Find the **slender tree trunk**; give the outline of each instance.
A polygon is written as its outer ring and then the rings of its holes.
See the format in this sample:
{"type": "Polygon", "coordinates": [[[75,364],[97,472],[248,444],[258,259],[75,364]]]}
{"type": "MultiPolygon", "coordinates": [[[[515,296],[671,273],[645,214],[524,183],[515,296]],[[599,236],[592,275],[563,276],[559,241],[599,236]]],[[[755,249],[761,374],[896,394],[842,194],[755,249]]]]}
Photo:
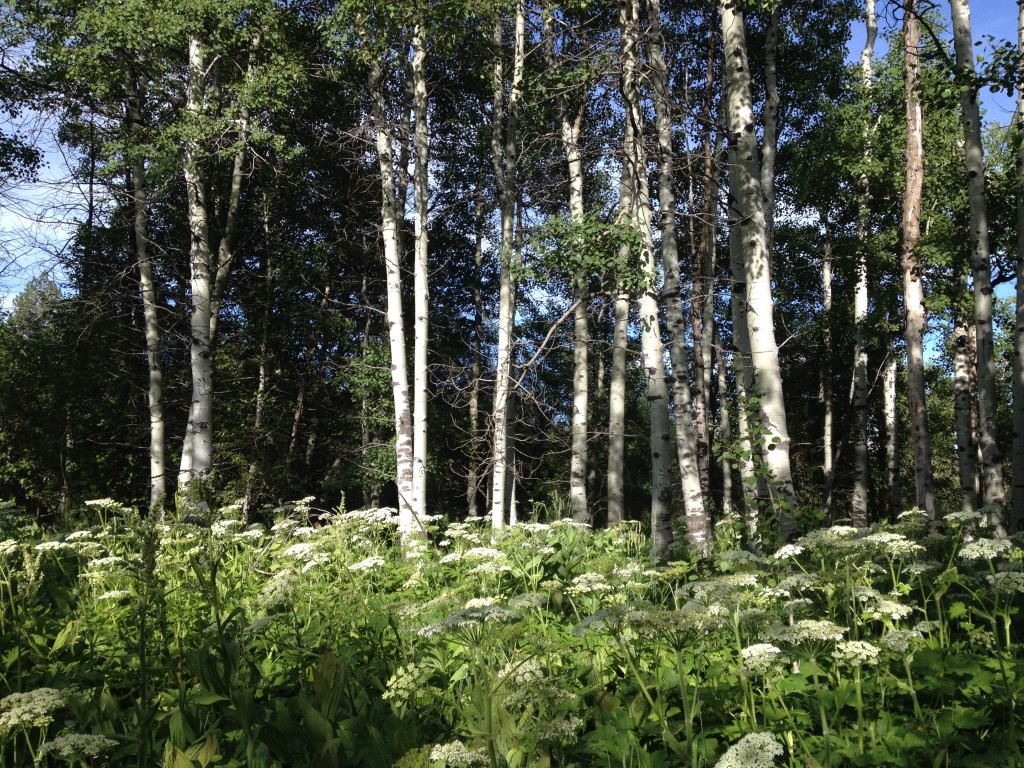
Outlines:
{"type": "Polygon", "coordinates": [[[514,54],[512,81],[508,100],[507,123],[504,114],[504,75],[501,60],[502,27],[500,14],[496,20],[495,31],[496,55],[492,147],[500,201],[502,230],[498,336],[495,390],[493,408],[493,450],[491,496],[491,527],[496,531],[504,528],[506,509],[507,439],[512,350],[514,327],[514,283],[510,268],[514,255],[514,232],[518,160],[517,131],[521,82],[523,77],[525,54],[525,0],[517,0],[515,13],[514,54]]]}
{"type": "Polygon", "coordinates": [[[888,501],[891,520],[895,520],[902,511],[902,488],[899,461],[899,435],[897,419],[897,374],[898,360],[896,354],[889,354],[883,364],[883,417],[886,435],[885,451],[886,455],[887,481],[889,496],[888,501]]]}
{"type": "MultiPolygon", "coordinates": [[[[609,425],[607,482],[608,504],[608,524],[613,525],[624,521],[625,398],[626,392],[627,336],[629,312],[629,294],[617,294],[614,304],[614,319],[609,394],[609,425]]],[[[620,183],[620,215],[631,206],[629,183],[624,180],[620,183]]]]}
{"type": "Polygon", "coordinates": [[[790,445],[777,345],[775,338],[767,227],[753,115],[744,18],[735,5],[727,0],[721,6],[723,37],[725,48],[725,95],[730,154],[729,185],[732,210],[731,229],[739,229],[741,235],[736,239],[742,252],[746,295],[747,328],[755,386],[759,399],[758,414],[765,437],[764,463],[769,473],[773,504],[778,517],[780,530],[786,534],[792,532],[792,515],[797,506],[790,462],[790,445]]]}
{"type": "Polygon", "coordinates": [[[376,62],[372,65],[369,81],[369,89],[373,102],[377,154],[380,171],[382,195],[381,214],[382,218],[381,233],[383,242],[387,292],[387,318],[391,363],[391,379],[394,402],[396,445],[396,479],[399,503],[399,531],[404,541],[408,541],[417,531],[413,503],[413,441],[401,285],[401,276],[398,245],[398,212],[391,134],[386,115],[386,98],[383,81],[383,62],[376,62]]]}
{"type": "MultiPolygon", "coordinates": [[[[360,296],[365,315],[360,342],[360,351],[364,365],[369,365],[372,333],[373,308],[371,307],[369,295],[369,273],[363,272],[360,296]]],[[[370,452],[374,436],[371,419],[371,407],[370,399],[364,389],[360,404],[361,450],[361,455],[364,466],[370,467],[370,452]]],[[[363,477],[363,508],[379,508],[380,484],[375,474],[368,472],[363,477]]]]}
{"type": "Polygon", "coordinates": [[[746,297],[746,287],[739,227],[730,225],[729,240],[730,250],[732,334],[734,350],[733,359],[736,387],[736,400],[738,424],[738,465],[742,486],[747,538],[749,544],[755,549],[760,549],[760,498],[764,495],[757,471],[757,461],[751,429],[752,409],[748,402],[753,393],[753,371],[750,359],[750,341],[747,326],[746,297]]]}
{"type": "MultiPolygon", "coordinates": [[[[1017,107],[1014,121],[1018,144],[1016,167],[1017,215],[1017,251],[1015,322],[1013,367],[1013,444],[1012,507],[1011,532],[1024,531],[1024,70],[1021,69],[1017,84],[1017,107]]],[[[1018,50],[1024,57],[1024,0],[1018,0],[1018,50]]]]}
{"type": "MultiPolygon", "coordinates": [[[[731,420],[731,410],[726,400],[728,359],[718,340],[717,329],[711,326],[716,351],[717,365],[717,382],[719,394],[720,432],[721,443],[727,446],[731,445],[733,438],[731,420]]],[[[721,458],[722,488],[721,514],[723,520],[732,520],[734,515],[733,502],[733,489],[732,462],[727,451],[723,452],[721,458]]],[[[756,534],[756,527],[752,533],[756,534]]]]}
{"type": "MultiPolygon", "coordinates": [[[[186,489],[194,477],[206,475],[212,468],[213,428],[213,378],[211,325],[214,279],[210,241],[206,187],[199,140],[192,135],[185,142],[184,171],[188,204],[190,235],[190,278],[191,300],[190,331],[191,338],[190,357],[192,380],[192,398],[179,472],[179,490],[186,489]]],[[[205,52],[199,40],[193,37],[189,41],[188,78],[185,110],[198,123],[202,117],[207,61],[205,52]]]]}
{"type": "MultiPolygon", "coordinates": [[[[869,293],[867,256],[870,233],[870,180],[867,169],[872,155],[871,145],[874,131],[866,121],[864,132],[864,169],[858,180],[860,195],[857,223],[857,278],[854,300],[854,359],[852,383],[854,476],[852,502],[852,514],[854,519],[867,521],[868,517],[870,474],[870,463],[867,439],[868,419],[868,373],[867,328],[869,305],[869,293]]],[[[866,0],[866,40],[861,56],[861,80],[865,98],[869,97],[873,89],[873,63],[874,47],[877,35],[877,19],[874,0],[866,0]]]]}
{"type": "MultiPolygon", "coordinates": [[[[824,228],[824,236],[822,266],[823,314],[824,326],[822,336],[821,379],[821,396],[823,411],[822,470],[830,488],[832,484],[834,448],[833,444],[834,420],[834,407],[833,384],[831,360],[832,356],[832,336],[831,329],[833,302],[832,247],[831,242],[832,234],[830,225],[826,222],[824,228]]],[[[859,520],[854,516],[854,525],[866,525],[866,518],[859,520]]]]}
{"type": "MultiPolygon", "coordinates": [[[[589,410],[589,326],[587,308],[588,295],[587,274],[581,269],[573,278],[574,301],[573,396],[571,419],[570,502],[573,519],[577,522],[588,523],[593,519],[587,497],[587,485],[589,454],[588,414],[589,410]]],[[[586,109],[586,100],[582,98],[574,118],[570,113],[566,95],[559,94],[557,106],[562,144],[566,156],[569,187],[569,211],[573,222],[582,226],[585,217],[582,162],[579,141],[586,109]]],[[[546,56],[549,69],[555,73],[559,66],[555,51],[551,14],[545,14],[544,29],[546,56]]]]}
{"type": "Polygon", "coordinates": [[[906,187],[903,199],[901,259],[906,320],[905,331],[908,361],[907,376],[908,396],[914,444],[916,503],[930,518],[935,518],[935,506],[931,440],[927,416],[925,397],[923,342],[926,320],[923,298],[923,285],[917,251],[920,235],[920,209],[923,180],[923,134],[920,92],[920,27],[915,0],[905,0],[903,38],[905,50],[904,63],[907,134],[906,157],[906,187]]]}
{"type": "Polygon", "coordinates": [[[1007,535],[1007,527],[1001,453],[998,446],[996,378],[992,313],[991,254],[985,195],[985,166],[977,88],[973,84],[975,76],[974,49],[968,0],[950,0],[950,7],[957,67],[971,85],[962,89],[961,111],[964,134],[965,163],[971,223],[971,250],[974,296],[974,319],[977,335],[977,368],[980,427],[979,439],[984,503],[992,509],[988,521],[1000,536],[1007,535]]]}
{"type": "Polygon", "coordinates": [[[473,292],[474,298],[474,320],[473,324],[472,363],[469,408],[469,443],[470,447],[469,468],[467,475],[467,507],[469,517],[478,516],[478,496],[480,488],[480,480],[478,472],[478,459],[480,432],[480,419],[479,412],[482,363],[483,325],[483,304],[482,293],[484,204],[482,186],[477,186],[474,223],[475,233],[475,249],[474,253],[475,275],[473,292]]]}
{"type": "Polygon", "coordinates": [[[764,202],[764,214],[767,237],[767,250],[770,270],[773,256],[773,248],[775,215],[775,166],[778,148],[778,118],[779,98],[777,86],[777,55],[781,0],[772,0],[769,22],[766,32],[764,61],[765,97],[763,120],[763,136],[761,150],[761,185],[764,202]]]}
{"type": "Polygon", "coordinates": [[[973,390],[971,386],[969,335],[964,319],[958,316],[954,332],[955,353],[954,358],[954,397],[956,434],[958,465],[961,494],[961,511],[972,512],[977,509],[977,465],[978,447],[972,427],[972,408],[973,390]]]}
{"type": "Polygon", "coordinates": [[[426,45],[422,23],[417,23],[413,36],[412,78],[415,122],[414,217],[415,241],[414,290],[415,313],[414,326],[414,397],[413,420],[413,507],[418,522],[427,516],[427,456],[428,452],[427,431],[428,353],[429,324],[428,239],[428,174],[429,152],[426,78],[425,73],[426,45]]]}
{"type": "MultiPolygon", "coordinates": [[[[140,156],[133,160],[131,174],[134,216],[133,233],[143,311],[149,380],[148,385],[148,403],[150,422],[150,512],[164,516],[166,493],[166,445],[163,394],[163,375],[160,350],[161,342],[158,308],[158,296],[152,260],[149,253],[149,208],[144,159],[140,156]]],[[[141,124],[141,96],[134,82],[130,80],[127,119],[129,132],[141,124]]]]}
{"type": "Polygon", "coordinates": [[[688,542],[695,551],[707,554],[710,544],[710,521],[705,507],[691,405],[687,343],[685,336],[686,318],[682,300],[676,225],[676,210],[674,190],[674,150],[672,144],[672,124],[667,68],[661,52],[660,0],[648,0],[648,18],[650,26],[649,52],[651,63],[650,79],[653,86],[659,151],[659,179],[658,184],[662,257],[665,274],[664,294],[667,299],[667,317],[671,337],[670,356],[672,368],[675,403],[677,457],[680,469],[688,542]]]}

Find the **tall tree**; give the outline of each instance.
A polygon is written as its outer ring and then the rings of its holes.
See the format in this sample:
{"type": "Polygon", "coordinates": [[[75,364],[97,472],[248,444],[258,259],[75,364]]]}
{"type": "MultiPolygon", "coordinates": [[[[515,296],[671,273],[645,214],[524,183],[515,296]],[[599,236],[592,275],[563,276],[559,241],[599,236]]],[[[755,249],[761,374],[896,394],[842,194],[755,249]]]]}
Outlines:
{"type": "Polygon", "coordinates": [[[985,189],[985,167],[973,41],[970,23],[970,9],[968,0],[950,0],[950,5],[957,70],[965,81],[961,88],[961,113],[964,135],[965,162],[971,223],[971,256],[974,296],[974,319],[977,335],[977,369],[980,445],[983,501],[993,508],[988,520],[1000,536],[1007,534],[1007,524],[1004,510],[1005,496],[1002,468],[1002,456],[998,446],[996,411],[997,403],[995,362],[992,316],[993,306],[991,269],[991,253],[985,189]]]}
{"type": "Polygon", "coordinates": [[[743,279],[745,283],[746,318],[754,385],[758,398],[757,427],[764,435],[763,459],[770,476],[772,498],[782,531],[790,531],[796,504],[796,497],[790,460],[790,445],[777,344],[775,334],[768,233],[755,132],[747,51],[744,13],[737,5],[726,0],[721,3],[722,32],[725,49],[725,81],[724,96],[729,144],[730,231],[742,258],[743,279]]]}
{"type": "Polygon", "coordinates": [[[926,320],[923,298],[923,281],[918,257],[923,179],[923,123],[920,84],[920,63],[921,33],[916,0],[905,0],[902,38],[904,53],[904,92],[906,127],[906,182],[902,206],[902,236],[901,251],[907,355],[907,387],[914,445],[916,503],[931,519],[936,515],[931,440],[926,407],[923,339],[926,320]]]}
{"type": "MultiPolygon", "coordinates": [[[[1014,533],[1024,530],[1024,69],[1020,69],[1017,85],[1017,106],[1014,119],[1017,147],[1016,174],[1017,217],[1016,318],[1014,338],[1013,373],[1013,417],[1012,516],[1010,528],[1014,533]]],[[[1024,0],[1018,0],[1018,52],[1024,57],[1024,0]]]]}

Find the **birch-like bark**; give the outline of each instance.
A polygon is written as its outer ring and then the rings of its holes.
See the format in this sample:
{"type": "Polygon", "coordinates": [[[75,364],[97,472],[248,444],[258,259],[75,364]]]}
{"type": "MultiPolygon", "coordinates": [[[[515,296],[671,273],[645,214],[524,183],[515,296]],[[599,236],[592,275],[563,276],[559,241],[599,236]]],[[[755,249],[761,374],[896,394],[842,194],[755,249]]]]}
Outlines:
{"type": "Polygon", "coordinates": [[[428,108],[425,71],[426,47],[422,22],[417,22],[413,35],[412,79],[415,127],[414,210],[415,261],[414,266],[414,347],[413,466],[413,508],[419,527],[427,514],[427,418],[429,307],[428,258],[429,253],[428,232],[428,171],[429,155],[427,113],[428,108]]]}
{"type": "MultiPolygon", "coordinates": [[[[589,370],[589,326],[587,308],[588,293],[586,273],[582,269],[572,278],[575,305],[573,323],[573,394],[571,420],[570,507],[574,521],[588,524],[592,518],[587,499],[588,456],[589,370]]],[[[569,187],[569,212],[573,222],[582,225],[585,213],[584,204],[583,169],[579,141],[587,102],[582,99],[574,118],[570,113],[565,94],[559,94],[557,104],[561,140],[566,157],[569,187]]],[[[556,72],[558,68],[553,35],[551,14],[545,14],[543,33],[549,71],[556,72]]]]}
{"type": "Polygon", "coordinates": [[[744,275],[744,259],[738,226],[732,225],[729,234],[731,286],[730,304],[733,323],[733,363],[736,386],[736,396],[738,436],[738,462],[743,497],[745,526],[748,544],[755,549],[760,548],[760,498],[765,495],[762,489],[762,481],[757,472],[757,459],[751,433],[752,408],[748,401],[753,392],[753,371],[750,358],[750,342],[747,325],[746,296],[746,283],[744,275]]]}
{"type": "Polygon", "coordinates": [[[773,255],[773,249],[775,214],[775,167],[778,148],[778,120],[779,98],[777,83],[777,55],[781,0],[772,0],[769,22],[766,32],[764,61],[765,97],[763,120],[763,133],[761,151],[761,185],[764,202],[764,214],[767,237],[768,258],[770,270],[773,255]]]}
{"type": "MultiPolygon", "coordinates": [[[[823,475],[827,480],[830,488],[832,483],[834,450],[833,439],[834,406],[832,368],[828,362],[831,358],[832,338],[831,329],[833,302],[833,289],[831,231],[830,227],[826,222],[825,227],[822,260],[823,315],[824,323],[822,336],[821,397],[823,409],[822,460],[823,475]]],[[[854,518],[854,525],[863,525],[866,521],[859,521],[854,518]]]]}
{"type": "MultiPolygon", "coordinates": [[[[607,482],[608,510],[607,517],[610,526],[625,520],[624,507],[625,404],[626,390],[627,338],[629,311],[629,295],[620,293],[615,297],[609,392],[609,425],[607,482]]],[[[620,183],[619,216],[628,215],[628,211],[632,206],[630,185],[624,178],[620,183]]]]}
{"type": "Polygon", "coordinates": [[[732,210],[731,228],[740,232],[737,240],[743,256],[743,272],[746,285],[747,328],[755,387],[759,399],[758,414],[765,439],[763,459],[770,476],[772,499],[782,532],[789,533],[792,528],[792,514],[797,508],[790,461],[790,444],[774,324],[768,234],[755,131],[743,12],[728,0],[723,0],[721,7],[723,38],[725,49],[725,98],[729,139],[729,186],[732,210]]]}
{"type": "MultiPolygon", "coordinates": [[[[715,346],[717,363],[717,382],[719,394],[720,434],[722,445],[731,445],[733,437],[732,433],[731,412],[729,405],[726,401],[728,358],[723,349],[718,338],[717,328],[711,326],[713,342],[715,346]]],[[[727,452],[723,452],[721,459],[722,489],[721,513],[724,520],[732,520],[734,515],[732,494],[733,490],[732,463],[727,452]]],[[[756,529],[752,532],[756,534],[756,529]]]]}
{"type": "MultiPolygon", "coordinates": [[[[1012,504],[1010,532],[1024,531],[1024,69],[1022,69],[1017,84],[1017,106],[1014,121],[1018,144],[1016,165],[1017,219],[1017,252],[1015,320],[1013,368],[1013,429],[1012,504]]],[[[1024,0],[1018,0],[1018,50],[1024,57],[1024,0]]]]}
{"type": "Polygon", "coordinates": [[[920,238],[920,210],[923,181],[923,133],[920,91],[920,24],[916,8],[916,0],[905,0],[903,32],[906,122],[907,126],[906,161],[906,184],[903,198],[901,260],[903,279],[907,357],[907,386],[914,445],[916,505],[931,518],[935,518],[935,506],[931,440],[926,408],[923,345],[926,318],[923,300],[923,285],[917,250],[920,238]]]}
{"type": "MultiPolygon", "coordinates": [[[[131,174],[134,216],[133,233],[143,311],[148,372],[148,405],[150,421],[150,508],[151,513],[158,512],[163,519],[166,495],[166,445],[163,394],[163,375],[160,353],[160,328],[158,310],[158,296],[152,260],[149,251],[149,208],[144,159],[140,156],[133,160],[131,174]]],[[[140,94],[134,82],[130,81],[127,105],[127,127],[130,132],[142,123],[140,94]]]]}
{"type": "Polygon", "coordinates": [[[897,368],[898,362],[896,354],[889,354],[883,364],[883,416],[886,437],[885,446],[889,512],[891,521],[895,521],[902,510],[902,489],[899,462],[899,436],[897,418],[897,368]]]}
{"type": "MultiPolygon", "coordinates": [[[[870,466],[867,438],[869,381],[868,376],[867,327],[869,303],[867,252],[870,233],[870,181],[867,169],[871,159],[872,128],[865,122],[864,170],[858,180],[860,194],[857,223],[857,279],[854,298],[854,359],[852,383],[854,479],[853,478],[852,515],[854,519],[866,521],[868,517],[870,466]]],[[[861,54],[861,79],[864,96],[868,99],[873,89],[873,63],[874,47],[877,35],[877,18],[874,0],[866,0],[866,42],[861,54]]]]}
{"type": "Polygon", "coordinates": [[[698,452],[692,413],[686,332],[686,316],[681,293],[674,186],[674,150],[672,144],[672,122],[667,68],[661,50],[660,0],[647,0],[650,35],[648,47],[651,64],[650,80],[653,85],[659,158],[658,186],[662,258],[665,273],[664,292],[666,299],[675,404],[677,458],[680,470],[688,543],[696,551],[706,555],[710,544],[710,522],[705,506],[698,462],[698,452]]]}
{"type": "Polygon", "coordinates": [[[399,532],[404,542],[410,540],[417,531],[413,503],[413,441],[401,285],[401,276],[398,243],[398,218],[392,138],[386,115],[386,97],[383,85],[383,62],[374,62],[369,77],[369,90],[373,103],[374,126],[382,192],[381,215],[381,236],[383,242],[387,300],[386,317],[391,358],[391,379],[394,402],[396,445],[396,480],[399,508],[399,532]]]}
{"type": "Polygon", "coordinates": [[[998,446],[996,378],[992,313],[991,253],[985,194],[985,166],[977,88],[974,84],[976,73],[968,0],[950,0],[950,7],[957,68],[969,84],[962,89],[961,112],[964,135],[965,164],[971,223],[971,254],[974,296],[974,320],[977,336],[977,373],[980,426],[979,441],[981,455],[982,497],[985,505],[992,508],[988,521],[999,536],[1006,536],[1005,495],[1002,467],[1002,456],[998,446]]]}
{"type": "Polygon", "coordinates": [[[475,214],[474,218],[475,240],[474,260],[475,272],[473,293],[474,299],[474,319],[473,323],[472,362],[469,407],[469,469],[467,475],[467,508],[469,517],[476,517],[478,513],[478,496],[480,488],[480,480],[478,472],[478,444],[480,437],[480,418],[479,413],[482,364],[483,328],[483,305],[482,290],[484,217],[483,204],[483,190],[479,185],[476,191],[475,214]]]}
{"type": "MultiPolygon", "coordinates": [[[[219,311],[233,260],[235,238],[251,124],[249,109],[243,103],[237,123],[237,147],[233,161],[226,209],[217,251],[214,256],[210,236],[210,210],[206,192],[207,181],[202,165],[202,147],[196,133],[204,118],[204,103],[207,93],[207,55],[199,38],[189,37],[188,81],[185,110],[190,122],[190,133],[185,142],[184,165],[190,229],[191,345],[192,400],[184,439],[178,480],[179,492],[185,490],[194,477],[208,475],[212,470],[213,455],[214,351],[217,339],[219,311]]],[[[252,77],[262,36],[259,32],[254,38],[250,50],[246,78],[252,77]]]]}
{"type": "Polygon", "coordinates": [[[973,393],[970,371],[971,359],[968,329],[963,318],[958,317],[954,331],[954,404],[958,467],[961,495],[961,511],[972,512],[976,510],[978,502],[976,482],[978,449],[972,423],[972,406],[973,393]]]}
{"type": "Polygon", "coordinates": [[[504,106],[504,72],[501,60],[502,38],[502,22],[499,14],[495,24],[496,57],[494,75],[494,102],[492,134],[492,150],[501,208],[501,263],[499,283],[499,311],[495,390],[492,417],[493,428],[491,502],[491,520],[493,530],[498,531],[505,526],[506,502],[506,477],[508,469],[508,421],[512,348],[514,328],[514,284],[510,267],[513,259],[516,194],[518,160],[517,131],[521,82],[523,77],[525,54],[525,1],[516,0],[513,69],[506,121],[504,106]]]}
{"type": "Polygon", "coordinates": [[[179,491],[185,490],[194,477],[206,475],[212,468],[213,406],[212,319],[214,279],[213,258],[211,250],[205,176],[202,167],[201,144],[195,132],[202,119],[207,65],[204,48],[196,37],[189,39],[187,86],[185,112],[191,122],[191,132],[185,142],[184,165],[190,234],[190,280],[191,298],[190,331],[190,362],[192,382],[192,398],[179,471],[179,491]]]}

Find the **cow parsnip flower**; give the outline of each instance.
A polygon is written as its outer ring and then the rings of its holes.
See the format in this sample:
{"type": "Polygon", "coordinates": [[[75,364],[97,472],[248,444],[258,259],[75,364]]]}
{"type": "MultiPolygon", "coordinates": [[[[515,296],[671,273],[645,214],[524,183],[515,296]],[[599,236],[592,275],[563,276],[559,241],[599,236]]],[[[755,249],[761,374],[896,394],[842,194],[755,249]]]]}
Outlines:
{"type": "Polygon", "coordinates": [[[715,768],[773,768],[776,759],[784,754],[784,746],[775,735],[767,732],[749,733],[727,749],[715,765],[715,768]]]}
{"type": "Polygon", "coordinates": [[[352,564],[347,567],[349,571],[365,571],[374,570],[386,564],[386,559],[380,556],[372,556],[360,561],[352,564]]]}
{"type": "Polygon", "coordinates": [[[843,641],[838,643],[833,656],[837,663],[853,667],[877,665],[880,654],[880,648],[868,642],[852,640],[854,641],[843,641]]]}
{"type": "Polygon", "coordinates": [[[879,639],[880,644],[885,648],[901,656],[905,656],[911,653],[923,644],[923,636],[921,632],[916,630],[890,630],[879,639]]]}
{"type": "Polygon", "coordinates": [[[1024,593],[1024,572],[1016,571],[1006,571],[988,575],[987,579],[989,583],[997,592],[1005,594],[1024,593]]]}
{"type": "Polygon", "coordinates": [[[73,688],[56,689],[49,687],[41,687],[30,691],[13,693],[0,700],[0,733],[5,734],[24,730],[34,727],[44,728],[52,722],[54,712],[67,705],[70,698],[76,694],[77,690],[73,688]]]}
{"type": "Polygon", "coordinates": [[[742,668],[751,674],[758,676],[766,676],[780,670],[783,659],[781,649],[771,643],[758,643],[742,649],[741,654],[743,661],[742,668]]]}
{"type": "Polygon", "coordinates": [[[443,745],[435,745],[432,749],[430,755],[430,761],[442,761],[449,768],[472,768],[472,766],[484,766],[490,762],[484,749],[470,749],[460,741],[454,741],[443,745]]]}
{"type": "Polygon", "coordinates": [[[87,758],[98,757],[105,754],[118,745],[117,741],[105,736],[93,734],[68,733],[56,737],[43,743],[39,751],[39,757],[52,756],[68,762],[83,761],[87,758]]]}
{"type": "Polygon", "coordinates": [[[1009,539],[995,539],[981,538],[966,544],[961,548],[958,556],[962,561],[971,562],[982,560],[990,561],[1004,555],[1014,548],[1014,544],[1009,539]]]}

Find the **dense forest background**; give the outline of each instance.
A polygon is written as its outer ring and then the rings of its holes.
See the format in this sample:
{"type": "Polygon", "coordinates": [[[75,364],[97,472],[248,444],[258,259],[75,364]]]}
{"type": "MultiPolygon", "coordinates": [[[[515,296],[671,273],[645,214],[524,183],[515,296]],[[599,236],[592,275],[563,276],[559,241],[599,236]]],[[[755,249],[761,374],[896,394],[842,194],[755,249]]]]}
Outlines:
{"type": "MultiPolygon", "coordinates": [[[[184,2],[50,0],[2,5],[0,99],[8,118],[0,142],[1,204],[12,209],[45,160],[30,121],[50,120],[81,203],[73,236],[15,299],[0,321],[0,494],[43,517],[70,516],[86,500],[105,496],[167,513],[238,503],[247,521],[285,500],[314,496],[320,506],[398,506],[407,533],[425,513],[489,516],[496,527],[527,519],[650,520],[657,553],[683,538],[699,549],[712,537],[786,536],[826,519],[885,520],[907,508],[983,510],[1002,533],[1024,522],[1024,440],[1020,353],[1024,339],[1021,126],[980,122],[979,94],[1020,92],[1019,42],[976,41],[943,3],[827,0],[556,2],[184,2]],[[867,41],[859,63],[847,60],[853,33],[867,41]]],[[[12,262],[26,245],[9,237],[0,247],[12,262]]]]}

